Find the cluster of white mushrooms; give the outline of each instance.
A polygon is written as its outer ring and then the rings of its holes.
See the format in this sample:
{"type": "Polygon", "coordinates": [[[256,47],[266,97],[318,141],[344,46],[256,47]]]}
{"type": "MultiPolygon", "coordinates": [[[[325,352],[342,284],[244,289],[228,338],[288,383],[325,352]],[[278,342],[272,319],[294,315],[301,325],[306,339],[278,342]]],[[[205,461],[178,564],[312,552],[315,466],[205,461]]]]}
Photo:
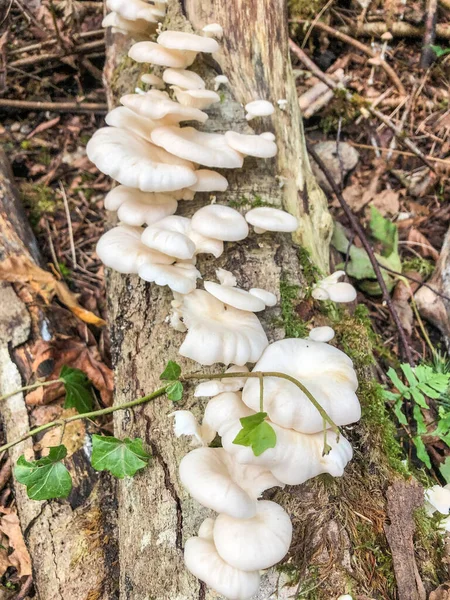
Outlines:
{"type": "MultiPolygon", "coordinates": [[[[217,268],[217,282],[205,281],[199,290],[196,281],[202,277],[196,266],[196,256],[204,252],[217,258],[224,252],[224,242],[239,242],[248,236],[250,224],[258,235],[267,231],[294,232],[299,224],[291,214],[268,206],[252,209],[243,216],[231,207],[213,202],[197,210],[191,218],[176,215],[178,200],[191,200],[196,192],[225,192],[228,186],[226,177],[212,169],[241,169],[245,155],[269,159],[277,153],[274,134],[248,135],[228,130],[225,134],[203,132],[180,124],[187,121],[203,123],[209,118],[204,110],[221,100],[216,89],[228,79],[222,75],[216,77],[213,90],[207,90],[204,79],[189,69],[199,52],[216,53],[222,28],[213,23],[204,28],[203,35],[174,31],[160,32],[156,41],[139,41],[130,48],[129,56],[139,62],[152,64],[159,72],[142,75],[142,80],[153,88],[122,96],[121,105],[106,116],[108,127],[98,130],[87,145],[88,156],[101,171],[120,183],[105,197],[106,210],[116,211],[120,223],[102,236],[96,250],[105,265],[121,273],[137,273],[143,280],[169,287],[173,293],[172,310],[168,320],[172,327],[187,334],[178,352],[204,366],[219,363],[231,366],[226,373],[248,373],[247,363],[255,364],[254,371],[278,371],[301,381],[337,425],[351,424],[360,418],[360,406],[356,395],[357,381],[351,360],[342,352],[326,343],[335,335],[330,327],[317,328],[308,339],[286,339],[270,344],[256,313],[276,304],[276,294],[259,288],[240,289],[232,272],[217,268]]],[[[348,440],[327,430],[328,453],[324,453],[324,430],[328,425],[304,393],[290,381],[275,377],[264,377],[263,402],[268,421],[276,435],[276,445],[256,456],[251,447],[234,443],[243,419],[261,411],[260,380],[240,376],[206,381],[196,387],[195,397],[210,397],[201,426],[188,410],[174,413],[176,435],[192,435],[200,447],[189,452],[180,463],[180,480],[196,501],[218,514],[202,523],[197,536],[185,542],[185,563],[190,572],[229,600],[246,600],[259,589],[260,571],[271,567],[285,556],[291,543],[292,527],[288,514],[276,502],[258,499],[269,487],[300,484],[322,472],[340,477],[353,452],[348,440]],[[208,447],[217,434],[221,437],[222,447],[208,447]]],[[[133,36],[144,36],[155,30],[165,11],[163,0],[149,4],[141,0],[107,0],[111,12],[103,24],[133,36]]],[[[255,100],[246,105],[247,121],[274,113],[274,105],[264,100],[255,100]]]]}

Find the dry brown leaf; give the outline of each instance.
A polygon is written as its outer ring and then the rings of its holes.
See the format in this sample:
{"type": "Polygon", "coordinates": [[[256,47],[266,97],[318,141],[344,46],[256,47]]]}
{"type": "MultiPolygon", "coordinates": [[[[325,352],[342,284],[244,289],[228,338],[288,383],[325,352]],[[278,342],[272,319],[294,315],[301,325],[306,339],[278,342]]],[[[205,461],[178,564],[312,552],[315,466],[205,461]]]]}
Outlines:
{"type": "Polygon", "coordinates": [[[393,190],[389,189],[385,189],[379,193],[375,194],[370,203],[370,206],[374,206],[383,216],[390,215],[394,215],[399,212],[400,206],[399,197],[399,193],[393,190]]]}
{"type": "MultiPolygon", "coordinates": [[[[419,287],[419,284],[412,281],[407,282],[400,280],[397,284],[393,293],[393,298],[392,296],[393,303],[402,325],[409,337],[412,333],[413,321],[414,316],[413,311],[410,305],[411,297],[419,287]]],[[[416,271],[406,272],[405,274],[418,281],[422,281],[422,276],[416,271]]]]}
{"type": "Polygon", "coordinates": [[[100,327],[106,325],[105,321],[91,312],[81,307],[78,302],[76,295],[71,292],[65,283],[57,280],[50,272],[43,270],[26,257],[21,257],[13,256],[1,262],[0,263],[0,280],[4,280],[13,283],[22,283],[30,285],[34,292],[42,297],[44,301],[48,304],[55,295],[56,295],[61,302],[67,306],[72,313],[85,322],[100,327]]]}
{"type": "Polygon", "coordinates": [[[418,230],[412,227],[408,234],[408,241],[413,243],[415,250],[425,258],[430,257],[436,261],[439,259],[439,252],[433,247],[425,236],[418,230]]]}
{"type": "Polygon", "coordinates": [[[7,544],[13,551],[7,555],[10,565],[17,569],[19,577],[27,576],[32,574],[31,563],[31,559],[25,544],[22,533],[19,520],[17,514],[10,509],[4,507],[0,507],[0,512],[4,514],[0,517],[0,532],[8,538],[7,544]]]}
{"type": "Polygon", "coordinates": [[[445,583],[441,585],[435,590],[430,593],[429,600],[450,600],[450,585],[449,583],[445,583]]]}
{"type": "MultiPolygon", "coordinates": [[[[70,457],[78,450],[83,447],[86,433],[86,427],[82,420],[77,420],[66,424],[62,438],[61,437],[61,427],[56,427],[47,431],[34,447],[34,451],[40,451],[42,456],[47,456],[51,447],[63,444],[67,449],[67,456],[70,457]]],[[[60,418],[66,418],[77,414],[76,409],[72,408],[61,411],[60,418]]]]}

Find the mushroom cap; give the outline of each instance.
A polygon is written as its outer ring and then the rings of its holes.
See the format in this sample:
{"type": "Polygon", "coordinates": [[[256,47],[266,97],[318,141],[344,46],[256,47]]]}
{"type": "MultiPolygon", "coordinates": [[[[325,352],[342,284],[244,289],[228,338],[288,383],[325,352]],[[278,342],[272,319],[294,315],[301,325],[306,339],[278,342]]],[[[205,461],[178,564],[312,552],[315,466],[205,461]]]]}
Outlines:
{"type": "Polygon", "coordinates": [[[207,426],[199,426],[199,425],[193,413],[188,410],[177,410],[167,416],[174,417],[174,432],[176,437],[181,437],[182,435],[189,436],[193,436],[195,439],[194,443],[204,446],[210,444],[217,433],[207,426]]]}
{"type": "MultiPolygon", "coordinates": [[[[227,144],[223,135],[219,134],[201,132],[192,127],[185,127],[181,128],[172,126],[166,126],[155,129],[152,133],[152,139],[153,143],[166,149],[175,155],[208,167],[231,168],[240,168],[243,164],[243,159],[242,155],[230,148],[227,144]]],[[[198,111],[198,109],[186,107],[180,107],[185,110],[194,111],[198,111]]]]}
{"type": "Polygon", "coordinates": [[[245,519],[237,519],[221,513],[216,519],[213,531],[214,543],[219,555],[227,564],[244,571],[256,571],[269,568],[279,562],[288,552],[292,538],[292,526],[290,518],[284,509],[275,502],[261,500],[257,502],[255,516],[245,519]]]}
{"type": "Polygon", "coordinates": [[[174,262],[174,258],[151,250],[141,242],[142,229],[139,227],[133,227],[125,225],[120,225],[113,228],[101,236],[97,244],[96,251],[101,261],[107,266],[121,273],[137,273],[140,267],[146,264],[151,263],[170,264],[174,262]]]}
{"type": "Polygon", "coordinates": [[[316,327],[312,329],[309,333],[309,339],[317,342],[321,342],[325,343],[330,341],[334,338],[335,334],[334,330],[328,326],[319,326],[321,327],[316,327]]]}
{"type": "Polygon", "coordinates": [[[259,288],[251,288],[249,291],[250,294],[262,300],[266,306],[271,307],[277,305],[277,298],[275,294],[266,290],[259,288]]]}
{"type": "Polygon", "coordinates": [[[232,286],[218,284],[210,281],[205,281],[204,284],[205,290],[226,304],[240,310],[254,312],[258,312],[265,309],[265,303],[260,299],[246,291],[232,286]]]}
{"type": "Polygon", "coordinates": [[[223,75],[219,75],[214,78],[215,85],[214,86],[214,90],[217,91],[218,91],[221,85],[224,84],[229,83],[229,80],[227,76],[223,75]]]}
{"type": "MultiPolygon", "coordinates": [[[[229,390],[220,393],[211,399],[206,406],[203,419],[203,423],[211,429],[216,431],[222,438],[230,427],[234,427],[241,418],[255,414],[242,401],[242,393],[233,393],[229,390]]],[[[219,381],[236,381],[234,378],[226,379],[219,381]]]]}
{"type": "Polygon", "coordinates": [[[187,90],[197,90],[204,89],[206,84],[202,78],[195,72],[183,69],[166,68],[163,73],[163,79],[167,84],[174,85],[187,90]]]}
{"type": "Polygon", "coordinates": [[[158,23],[158,16],[155,10],[155,7],[142,0],[107,0],[106,4],[109,9],[117,14],[124,19],[131,21],[144,20],[150,23],[158,23]]]}
{"type": "Polygon", "coordinates": [[[264,138],[262,139],[268,140],[274,142],[276,139],[275,135],[271,132],[262,132],[259,137],[264,138]]]}
{"type": "Polygon", "coordinates": [[[318,300],[331,300],[340,303],[352,302],[356,299],[357,293],[354,287],[349,282],[340,282],[339,279],[345,275],[345,271],[338,270],[317,283],[312,290],[312,297],[318,300]]]}
{"type": "Polygon", "coordinates": [[[154,31],[157,23],[150,22],[144,19],[129,20],[121,16],[117,13],[113,11],[106,15],[102,21],[102,28],[112,27],[114,31],[118,31],[127,34],[143,34],[147,35],[154,31]]]}
{"type": "Polygon", "coordinates": [[[110,111],[105,118],[105,122],[110,126],[127,130],[144,139],[151,142],[151,138],[150,135],[152,130],[161,125],[160,123],[149,118],[143,116],[124,106],[119,106],[110,111]]]}
{"type": "Polygon", "coordinates": [[[179,103],[184,106],[193,107],[199,109],[206,109],[215,103],[220,102],[220,96],[214,91],[203,89],[186,90],[174,85],[170,87],[174,92],[176,98],[179,103]]]}
{"type": "Polygon", "coordinates": [[[199,192],[226,191],[228,187],[228,182],[226,178],[222,175],[215,171],[206,169],[200,169],[195,172],[197,177],[197,182],[190,188],[192,191],[199,192]]]}
{"type": "Polygon", "coordinates": [[[189,51],[207,53],[213,53],[219,51],[219,44],[214,40],[210,38],[200,36],[190,33],[178,31],[164,31],[157,37],[157,43],[165,48],[185,51],[189,51]]]}
{"type": "Polygon", "coordinates": [[[220,39],[221,38],[223,37],[223,29],[221,25],[217,23],[212,23],[205,25],[202,29],[202,31],[206,33],[216,37],[220,39]]]}
{"type": "Polygon", "coordinates": [[[166,93],[158,90],[151,90],[144,94],[128,94],[120,98],[120,102],[125,106],[135,112],[143,116],[155,120],[162,119],[165,121],[160,122],[158,129],[164,124],[171,123],[178,123],[184,121],[193,121],[205,122],[208,118],[207,114],[198,109],[191,107],[183,106],[169,98],[166,93]]]}
{"type": "Polygon", "coordinates": [[[257,100],[249,103],[245,105],[245,109],[249,115],[253,116],[268,116],[274,113],[274,108],[273,104],[268,101],[264,100],[257,100]]]}
{"type": "Polygon", "coordinates": [[[223,241],[207,237],[202,235],[191,228],[188,234],[189,238],[194,242],[195,246],[195,254],[203,254],[201,253],[212,254],[216,258],[220,257],[223,252],[224,248],[223,241]]]}
{"type": "Polygon", "coordinates": [[[431,515],[437,510],[441,514],[448,515],[450,511],[450,487],[448,484],[445,486],[435,485],[425,491],[425,507],[428,514],[431,515]]]}
{"type": "Polygon", "coordinates": [[[233,287],[237,285],[237,280],[233,273],[229,271],[222,268],[218,268],[217,270],[216,268],[216,276],[220,283],[220,284],[229,286],[233,287]]]}
{"type": "Polygon", "coordinates": [[[236,210],[230,207],[218,204],[210,204],[199,209],[193,216],[191,222],[191,228],[205,236],[224,241],[238,241],[246,238],[248,234],[248,226],[243,216],[236,210]]]}
{"type": "MultiPolygon", "coordinates": [[[[360,404],[355,393],[358,383],[351,359],[343,352],[330,345],[310,340],[293,338],[281,340],[273,343],[266,349],[254,368],[255,371],[277,371],[292,376],[303,384],[336,424],[340,426],[358,421],[361,415],[360,404]]],[[[265,410],[273,422],[285,428],[291,428],[304,433],[315,433],[323,430],[323,419],[304,393],[292,382],[277,377],[264,377],[264,402],[265,410]]],[[[259,381],[249,378],[243,390],[243,402],[255,411],[259,411],[259,381]]]]}
{"type": "Polygon", "coordinates": [[[158,264],[148,263],[141,266],[138,271],[139,276],[146,281],[155,283],[160,286],[169,286],[172,291],[182,294],[188,294],[194,290],[196,286],[196,280],[202,276],[193,264],[178,262],[174,264],[158,264]]]}
{"type": "Polygon", "coordinates": [[[215,519],[209,517],[204,520],[200,526],[198,532],[198,537],[212,541],[213,541],[213,531],[214,527],[215,519]]]}
{"type": "Polygon", "coordinates": [[[142,63],[150,63],[158,66],[184,69],[193,63],[197,54],[196,52],[173,50],[166,48],[157,43],[146,41],[134,43],[129,50],[128,56],[137,62],[142,63]]]}
{"type": "Polygon", "coordinates": [[[225,513],[238,518],[248,518],[254,516],[256,512],[256,500],[265,490],[275,486],[279,483],[267,469],[250,465],[240,465],[228,454],[221,448],[202,447],[194,450],[184,456],[180,463],[179,474],[181,482],[192,497],[204,506],[220,513],[225,513]]]}
{"type": "Polygon", "coordinates": [[[298,220],[292,215],[285,211],[270,207],[259,207],[250,210],[244,215],[247,222],[259,229],[267,231],[294,232],[299,227],[298,220]]]}
{"type": "Polygon", "coordinates": [[[150,143],[136,137],[130,132],[124,129],[110,127],[97,130],[88,143],[86,149],[87,155],[99,170],[126,186],[137,188],[143,191],[166,192],[181,189],[195,184],[197,178],[191,167],[192,163],[182,161],[150,143]]]}
{"type": "MultiPolygon", "coordinates": [[[[245,384],[246,378],[240,378],[227,378],[205,381],[196,386],[194,394],[195,397],[210,397],[215,396],[224,392],[235,392],[242,389],[245,384]]],[[[224,372],[226,373],[241,372],[248,372],[248,367],[233,365],[224,372]]]]}
{"type": "Polygon", "coordinates": [[[190,219],[184,217],[172,215],[162,219],[144,230],[141,240],[144,244],[151,248],[183,260],[193,258],[196,248],[194,243],[187,235],[190,225],[190,219]]]}
{"type": "Polygon", "coordinates": [[[104,202],[106,210],[117,211],[119,220],[127,225],[138,226],[145,224],[150,225],[176,212],[178,202],[169,195],[146,192],[142,192],[136,189],[120,185],[117,186],[106,195],[104,202]]]}
{"type": "Polygon", "coordinates": [[[269,158],[274,157],[277,153],[277,147],[274,142],[258,135],[252,135],[242,134],[232,131],[227,131],[224,135],[229,146],[242,154],[262,158],[269,158]]]}
{"type": "Polygon", "coordinates": [[[225,305],[207,292],[202,290],[196,290],[191,294],[185,296],[181,307],[184,323],[188,329],[186,337],[179,350],[181,355],[196,361],[203,365],[210,365],[217,363],[243,365],[249,362],[256,362],[268,344],[266,335],[257,317],[253,313],[236,309],[225,305]]]}
{"type": "Polygon", "coordinates": [[[165,88],[165,84],[162,78],[152,73],[146,73],[142,75],[141,76],[141,81],[146,84],[151,85],[157,88],[158,89],[163,89],[165,88]]]}
{"type": "Polygon", "coordinates": [[[248,600],[256,594],[259,588],[260,582],[260,576],[259,572],[245,572],[230,566],[221,559],[215,548],[213,541],[200,537],[192,537],[186,541],[184,553],[185,564],[188,570],[196,577],[205,583],[216,592],[223,596],[229,600],[248,600]]]}

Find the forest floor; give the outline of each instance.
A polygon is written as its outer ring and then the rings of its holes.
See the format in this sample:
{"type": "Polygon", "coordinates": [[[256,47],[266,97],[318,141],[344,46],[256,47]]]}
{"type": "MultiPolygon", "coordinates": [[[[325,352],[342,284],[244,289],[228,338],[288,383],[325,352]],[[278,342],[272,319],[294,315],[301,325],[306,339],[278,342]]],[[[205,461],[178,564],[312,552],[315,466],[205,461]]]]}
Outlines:
{"type": "MultiPolygon", "coordinates": [[[[441,253],[449,223],[450,111],[450,9],[448,0],[437,6],[438,38],[424,43],[422,25],[426,20],[425,2],[346,2],[317,0],[305,6],[302,0],[291,0],[290,12],[294,70],[308,139],[329,168],[346,202],[361,225],[384,270],[384,278],[393,306],[386,305],[360,236],[356,235],[338,200],[330,193],[330,208],[339,226],[333,238],[335,266],[340,263],[358,289],[358,301],[366,306],[376,337],[374,345],[380,383],[394,388],[386,373],[409,361],[431,367],[434,374],[450,372],[443,333],[448,327],[439,314],[431,315],[434,325],[422,318],[412,297],[423,281],[432,284],[436,266],[445,267],[441,253]],[[334,96],[316,74],[325,73],[341,86],[334,96]],[[403,347],[389,308],[396,310],[409,350],[403,347]],[[385,117],[385,122],[367,110],[367,100],[385,117]],[[306,54],[316,67],[301,59],[306,54]],[[412,144],[405,148],[405,135],[412,144]],[[394,136],[393,127],[403,132],[394,136]]],[[[67,284],[80,305],[101,319],[107,320],[103,268],[95,253],[95,245],[104,228],[103,197],[110,187],[110,180],[98,172],[86,157],[85,147],[93,132],[103,125],[106,103],[101,74],[104,61],[103,2],[94,0],[12,1],[0,20],[0,139],[10,161],[47,270],[67,284]],[[38,104],[48,102],[44,111],[38,104]]],[[[450,453],[450,402],[446,393],[428,401],[428,407],[403,419],[397,410],[398,437],[410,459],[440,485],[446,482],[446,460],[450,453]]],[[[19,530],[8,528],[3,518],[14,513],[14,498],[8,483],[12,468],[4,457],[0,469],[0,598],[25,598],[32,590],[26,558],[11,560],[11,550],[24,553],[19,530]]],[[[80,326],[79,337],[58,345],[59,364],[71,364],[86,371],[100,389],[104,405],[109,402],[112,379],[107,329],[88,322],[80,326]]],[[[49,406],[48,414],[39,411],[40,423],[54,419],[55,411],[43,397],[41,405],[49,406]]],[[[307,323],[308,315],[300,310],[299,314],[307,323]]]]}

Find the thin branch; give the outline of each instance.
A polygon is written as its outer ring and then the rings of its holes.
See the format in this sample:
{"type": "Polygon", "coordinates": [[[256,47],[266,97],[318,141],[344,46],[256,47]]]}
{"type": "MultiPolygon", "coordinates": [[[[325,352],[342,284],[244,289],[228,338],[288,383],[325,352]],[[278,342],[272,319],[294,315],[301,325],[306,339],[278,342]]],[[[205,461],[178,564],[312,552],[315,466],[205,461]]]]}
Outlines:
{"type": "MultiPolygon", "coordinates": [[[[53,39],[44,40],[38,43],[35,43],[30,45],[12,49],[7,53],[11,56],[39,50],[45,46],[49,46],[57,44],[57,39],[51,38],[53,39]]],[[[73,40],[75,43],[79,40],[91,37],[104,36],[106,30],[102,29],[97,29],[99,30],[94,30],[85,32],[81,32],[73,35],[73,40]]]]}
{"type": "Polygon", "coordinates": [[[0,401],[5,400],[19,393],[26,391],[32,390],[37,388],[64,382],[60,378],[54,380],[43,382],[38,382],[19,388],[12,392],[10,392],[0,396],[0,401]]]}
{"type": "Polygon", "coordinates": [[[392,300],[381,272],[379,264],[375,256],[371,246],[360,224],[348,205],[329,171],[324,163],[311,146],[307,144],[307,150],[322,171],[335,195],[350,222],[355,232],[359,237],[362,244],[368,255],[370,261],[374,270],[386,304],[397,328],[400,340],[404,350],[405,356],[410,365],[414,367],[414,362],[407,338],[399,317],[392,300]]]}
{"type": "Polygon", "coordinates": [[[434,167],[427,160],[427,159],[420,149],[387,117],[382,113],[373,107],[370,102],[365,99],[361,102],[361,97],[353,94],[341,84],[337,83],[327,75],[320,70],[317,66],[298,45],[290,39],[289,46],[294,53],[303,63],[308,69],[329,87],[334,90],[338,90],[344,93],[346,99],[354,105],[359,106],[367,111],[383,123],[392,130],[401,143],[409,149],[427,166],[435,173],[434,167]]]}
{"type": "Polygon", "coordinates": [[[67,196],[65,189],[61,181],[60,180],[59,184],[63,199],[66,217],[68,225],[69,239],[73,265],[76,269],[77,265],[76,254],[73,232],[72,224],[67,196]]]}
{"type": "Polygon", "coordinates": [[[105,114],[107,111],[107,103],[59,102],[26,101],[0,98],[0,109],[5,108],[27,111],[42,110],[42,111],[63,112],[86,113],[90,113],[105,114]]]}
{"type": "MultiPolygon", "coordinates": [[[[391,153],[399,155],[413,157],[417,155],[415,153],[400,150],[380,147],[375,148],[371,145],[358,143],[352,141],[348,141],[352,146],[373,151],[379,151],[382,153],[391,153]]],[[[425,158],[429,161],[435,162],[446,165],[448,167],[450,164],[450,160],[431,156],[432,155],[426,155],[425,158]]]]}
{"type": "Polygon", "coordinates": [[[104,40],[96,40],[75,46],[66,52],[50,53],[45,53],[27,57],[14,61],[6,66],[19,67],[32,65],[53,60],[60,60],[65,57],[83,53],[88,53],[98,49],[103,48],[105,44],[104,40]]]}
{"type": "Polygon", "coordinates": [[[380,263],[378,263],[381,268],[397,276],[406,278],[411,281],[429,289],[435,294],[440,297],[450,302],[450,297],[434,288],[434,287],[413,277],[409,275],[398,272],[380,263]]]}
{"type": "Polygon", "coordinates": [[[438,0],[427,0],[426,5],[425,31],[423,39],[423,44],[420,63],[421,68],[426,69],[432,65],[436,58],[436,55],[434,51],[431,47],[435,42],[436,38],[436,28],[437,20],[438,0]]]}
{"type": "MultiPolygon", "coordinates": [[[[425,30],[424,26],[414,26],[406,22],[396,21],[388,25],[384,22],[366,22],[360,27],[356,27],[351,24],[338,28],[342,32],[358,36],[373,37],[380,37],[388,31],[395,37],[400,38],[422,38],[425,30]]],[[[437,38],[450,39],[450,24],[437,24],[436,29],[436,34],[437,38]]]]}
{"type": "MultiPolygon", "coordinates": [[[[376,59],[380,59],[378,65],[385,71],[399,91],[400,95],[406,96],[407,92],[394,69],[384,60],[381,59],[379,55],[366,45],[320,21],[316,21],[312,23],[311,28],[317,28],[325,32],[339,40],[356,48],[370,57],[376,59]]],[[[303,19],[293,19],[289,22],[302,23],[307,23],[307,21],[303,19]]]]}

